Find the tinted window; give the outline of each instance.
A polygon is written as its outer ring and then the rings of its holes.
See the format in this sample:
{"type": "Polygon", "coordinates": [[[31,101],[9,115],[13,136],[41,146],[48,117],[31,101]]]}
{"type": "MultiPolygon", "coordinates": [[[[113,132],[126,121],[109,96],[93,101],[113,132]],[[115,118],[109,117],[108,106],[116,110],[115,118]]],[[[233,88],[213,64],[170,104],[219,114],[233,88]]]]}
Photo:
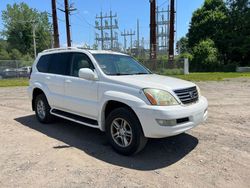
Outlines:
{"type": "Polygon", "coordinates": [[[71,53],[60,53],[56,54],[52,54],[50,60],[49,70],[48,72],[50,73],[64,75],[68,75],[69,73],[69,67],[71,59],[71,53]]]}
{"type": "Polygon", "coordinates": [[[71,70],[71,75],[76,77],[80,76],[78,74],[80,69],[83,68],[88,68],[94,70],[94,67],[91,61],[88,57],[87,55],[80,53],[75,53],[73,56],[73,60],[71,70]]]}
{"type": "Polygon", "coordinates": [[[37,64],[37,68],[39,72],[43,72],[44,73],[48,72],[49,63],[50,55],[43,55],[45,56],[41,56],[37,64]]]}
{"type": "Polygon", "coordinates": [[[92,55],[94,56],[104,73],[108,75],[125,75],[144,74],[151,74],[151,72],[149,71],[142,65],[134,59],[132,57],[123,55],[107,54],[96,54],[92,55]]]}

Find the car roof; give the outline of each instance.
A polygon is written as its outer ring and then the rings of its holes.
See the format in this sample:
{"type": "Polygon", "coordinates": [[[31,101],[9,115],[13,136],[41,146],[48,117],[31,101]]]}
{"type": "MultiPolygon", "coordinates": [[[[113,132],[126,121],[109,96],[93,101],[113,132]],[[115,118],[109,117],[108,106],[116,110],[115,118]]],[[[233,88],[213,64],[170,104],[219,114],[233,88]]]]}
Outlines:
{"type": "Polygon", "coordinates": [[[88,52],[92,54],[105,54],[122,55],[127,56],[129,55],[125,54],[122,53],[109,50],[91,50],[75,47],[68,47],[64,48],[54,48],[45,50],[38,54],[42,55],[58,53],[65,52],[88,52]]]}

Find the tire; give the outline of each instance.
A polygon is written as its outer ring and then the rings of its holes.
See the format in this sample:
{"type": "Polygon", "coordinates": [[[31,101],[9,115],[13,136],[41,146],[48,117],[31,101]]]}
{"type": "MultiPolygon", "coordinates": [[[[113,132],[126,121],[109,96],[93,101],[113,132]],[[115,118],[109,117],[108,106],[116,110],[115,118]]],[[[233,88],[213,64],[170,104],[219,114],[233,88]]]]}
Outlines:
{"type": "Polygon", "coordinates": [[[121,107],[123,108],[118,108],[112,111],[108,116],[105,123],[105,128],[107,137],[109,142],[114,150],[121,154],[126,155],[132,155],[137,153],[142,150],[145,146],[147,142],[147,138],[145,138],[142,130],[141,125],[137,117],[134,113],[133,111],[128,108],[125,108],[121,107]]]}
{"type": "Polygon", "coordinates": [[[36,116],[39,122],[44,123],[51,123],[53,120],[53,115],[51,114],[50,113],[51,108],[48,103],[46,96],[43,94],[38,95],[35,99],[35,110],[36,116]]]}

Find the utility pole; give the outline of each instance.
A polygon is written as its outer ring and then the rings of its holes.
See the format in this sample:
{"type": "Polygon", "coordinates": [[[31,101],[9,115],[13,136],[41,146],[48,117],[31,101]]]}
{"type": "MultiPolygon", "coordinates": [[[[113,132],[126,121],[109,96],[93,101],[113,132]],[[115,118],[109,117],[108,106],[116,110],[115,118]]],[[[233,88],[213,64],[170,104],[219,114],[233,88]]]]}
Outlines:
{"type": "Polygon", "coordinates": [[[106,42],[110,42],[110,49],[113,50],[114,48],[114,44],[117,43],[118,39],[118,35],[115,31],[115,37],[114,34],[114,30],[118,29],[119,28],[118,25],[117,14],[113,14],[111,10],[109,14],[110,15],[103,15],[102,11],[100,14],[100,16],[96,16],[95,28],[100,31],[101,35],[101,37],[98,36],[100,35],[96,33],[96,43],[101,42],[101,48],[102,50],[105,49],[105,44],[106,42]],[[110,32],[110,37],[105,33],[106,36],[104,36],[104,32],[105,30],[109,30],[110,32]],[[98,21],[99,20],[101,21],[98,21]]]}
{"type": "Polygon", "coordinates": [[[65,17],[66,25],[67,39],[67,46],[70,47],[71,47],[71,39],[70,30],[69,15],[69,9],[68,0],[64,0],[65,6],[65,17]]]}
{"type": "Polygon", "coordinates": [[[139,32],[140,27],[139,23],[139,19],[137,19],[137,49],[139,52],[140,44],[140,30],[139,32]]]}
{"type": "Polygon", "coordinates": [[[155,71],[156,67],[156,62],[157,56],[156,51],[157,47],[156,36],[156,0],[150,0],[150,59],[153,60],[153,68],[155,71]]]}
{"type": "Polygon", "coordinates": [[[72,11],[76,11],[78,9],[71,7],[73,6],[69,6],[68,1],[69,0],[64,0],[64,4],[65,8],[64,10],[60,9],[59,10],[65,13],[66,28],[67,38],[67,46],[70,47],[71,47],[71,39],[70,28],[71,24],[70,26],[69,16],[72,11]]]}
{"type": "Polygon", "coordinates": [[[126,32],[124,28],[124,33],[120,33],[122,34],[120,35],[124,37],[124,50],[126,53],[127,47],[127,42],[126,35],[127,37],[126,32]]]}
{"type": "Polygon", "coordinates": [[[169,38],[169,63],[173,65],[174,59],[174,31],[175,33],[174,29],[175,15],[175,0],[171,0],[170,5],[170,23],[169,38]]]}
{"type": "Polygon", "coordinates": [[[56,1],[57,0],[52,0],[52,13],[53,27],[54,43],[54,47],[57,48],[60,46],[59,37],[58,25],[57,16],[56,1]]]}
{"type": "Polygon", "coordinates": [[[35,22],[32,22],[32,31],[33,41],[34,53],[34,57],[35,59],[37,54],[36,49],[36,30],[35,32],[36,28],[35,22]]]}
{"type": "MultiPolygon", "coordinates": [[[[124,29],[124,34],[122,31],[121,36],[125,37],[124,38],[124,41],[126,41],[126,37],[129,36],[130,38],[130,55],[132,53],[133,41],[133,37],[135,34],[135,30],[133,33],[132,28],[131,30],[126,32],[124,29]]],[[[126,46],[125,45],[127,44],[124,43],[124,47],[126,50],[126,46]]]]}

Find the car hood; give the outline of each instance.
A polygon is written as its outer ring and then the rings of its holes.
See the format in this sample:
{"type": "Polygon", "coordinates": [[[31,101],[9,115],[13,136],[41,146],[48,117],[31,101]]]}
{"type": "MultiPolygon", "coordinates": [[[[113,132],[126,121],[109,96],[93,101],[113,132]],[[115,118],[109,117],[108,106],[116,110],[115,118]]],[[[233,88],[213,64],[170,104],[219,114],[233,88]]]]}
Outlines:
{"type": "Polygon", "coordinates": [[[126,85],[132,87],[136,87],[140,89],[147,88],[163,89],[168,90],[173,90],[186,88],[195,86],[195,84],[191,82],[175,78],[166,76],[163,76],[155,74],[149,74],[145,75],[135,75],[117,76],[113,76],[109,78],[114,82],[118,84],[126,85]]]}

